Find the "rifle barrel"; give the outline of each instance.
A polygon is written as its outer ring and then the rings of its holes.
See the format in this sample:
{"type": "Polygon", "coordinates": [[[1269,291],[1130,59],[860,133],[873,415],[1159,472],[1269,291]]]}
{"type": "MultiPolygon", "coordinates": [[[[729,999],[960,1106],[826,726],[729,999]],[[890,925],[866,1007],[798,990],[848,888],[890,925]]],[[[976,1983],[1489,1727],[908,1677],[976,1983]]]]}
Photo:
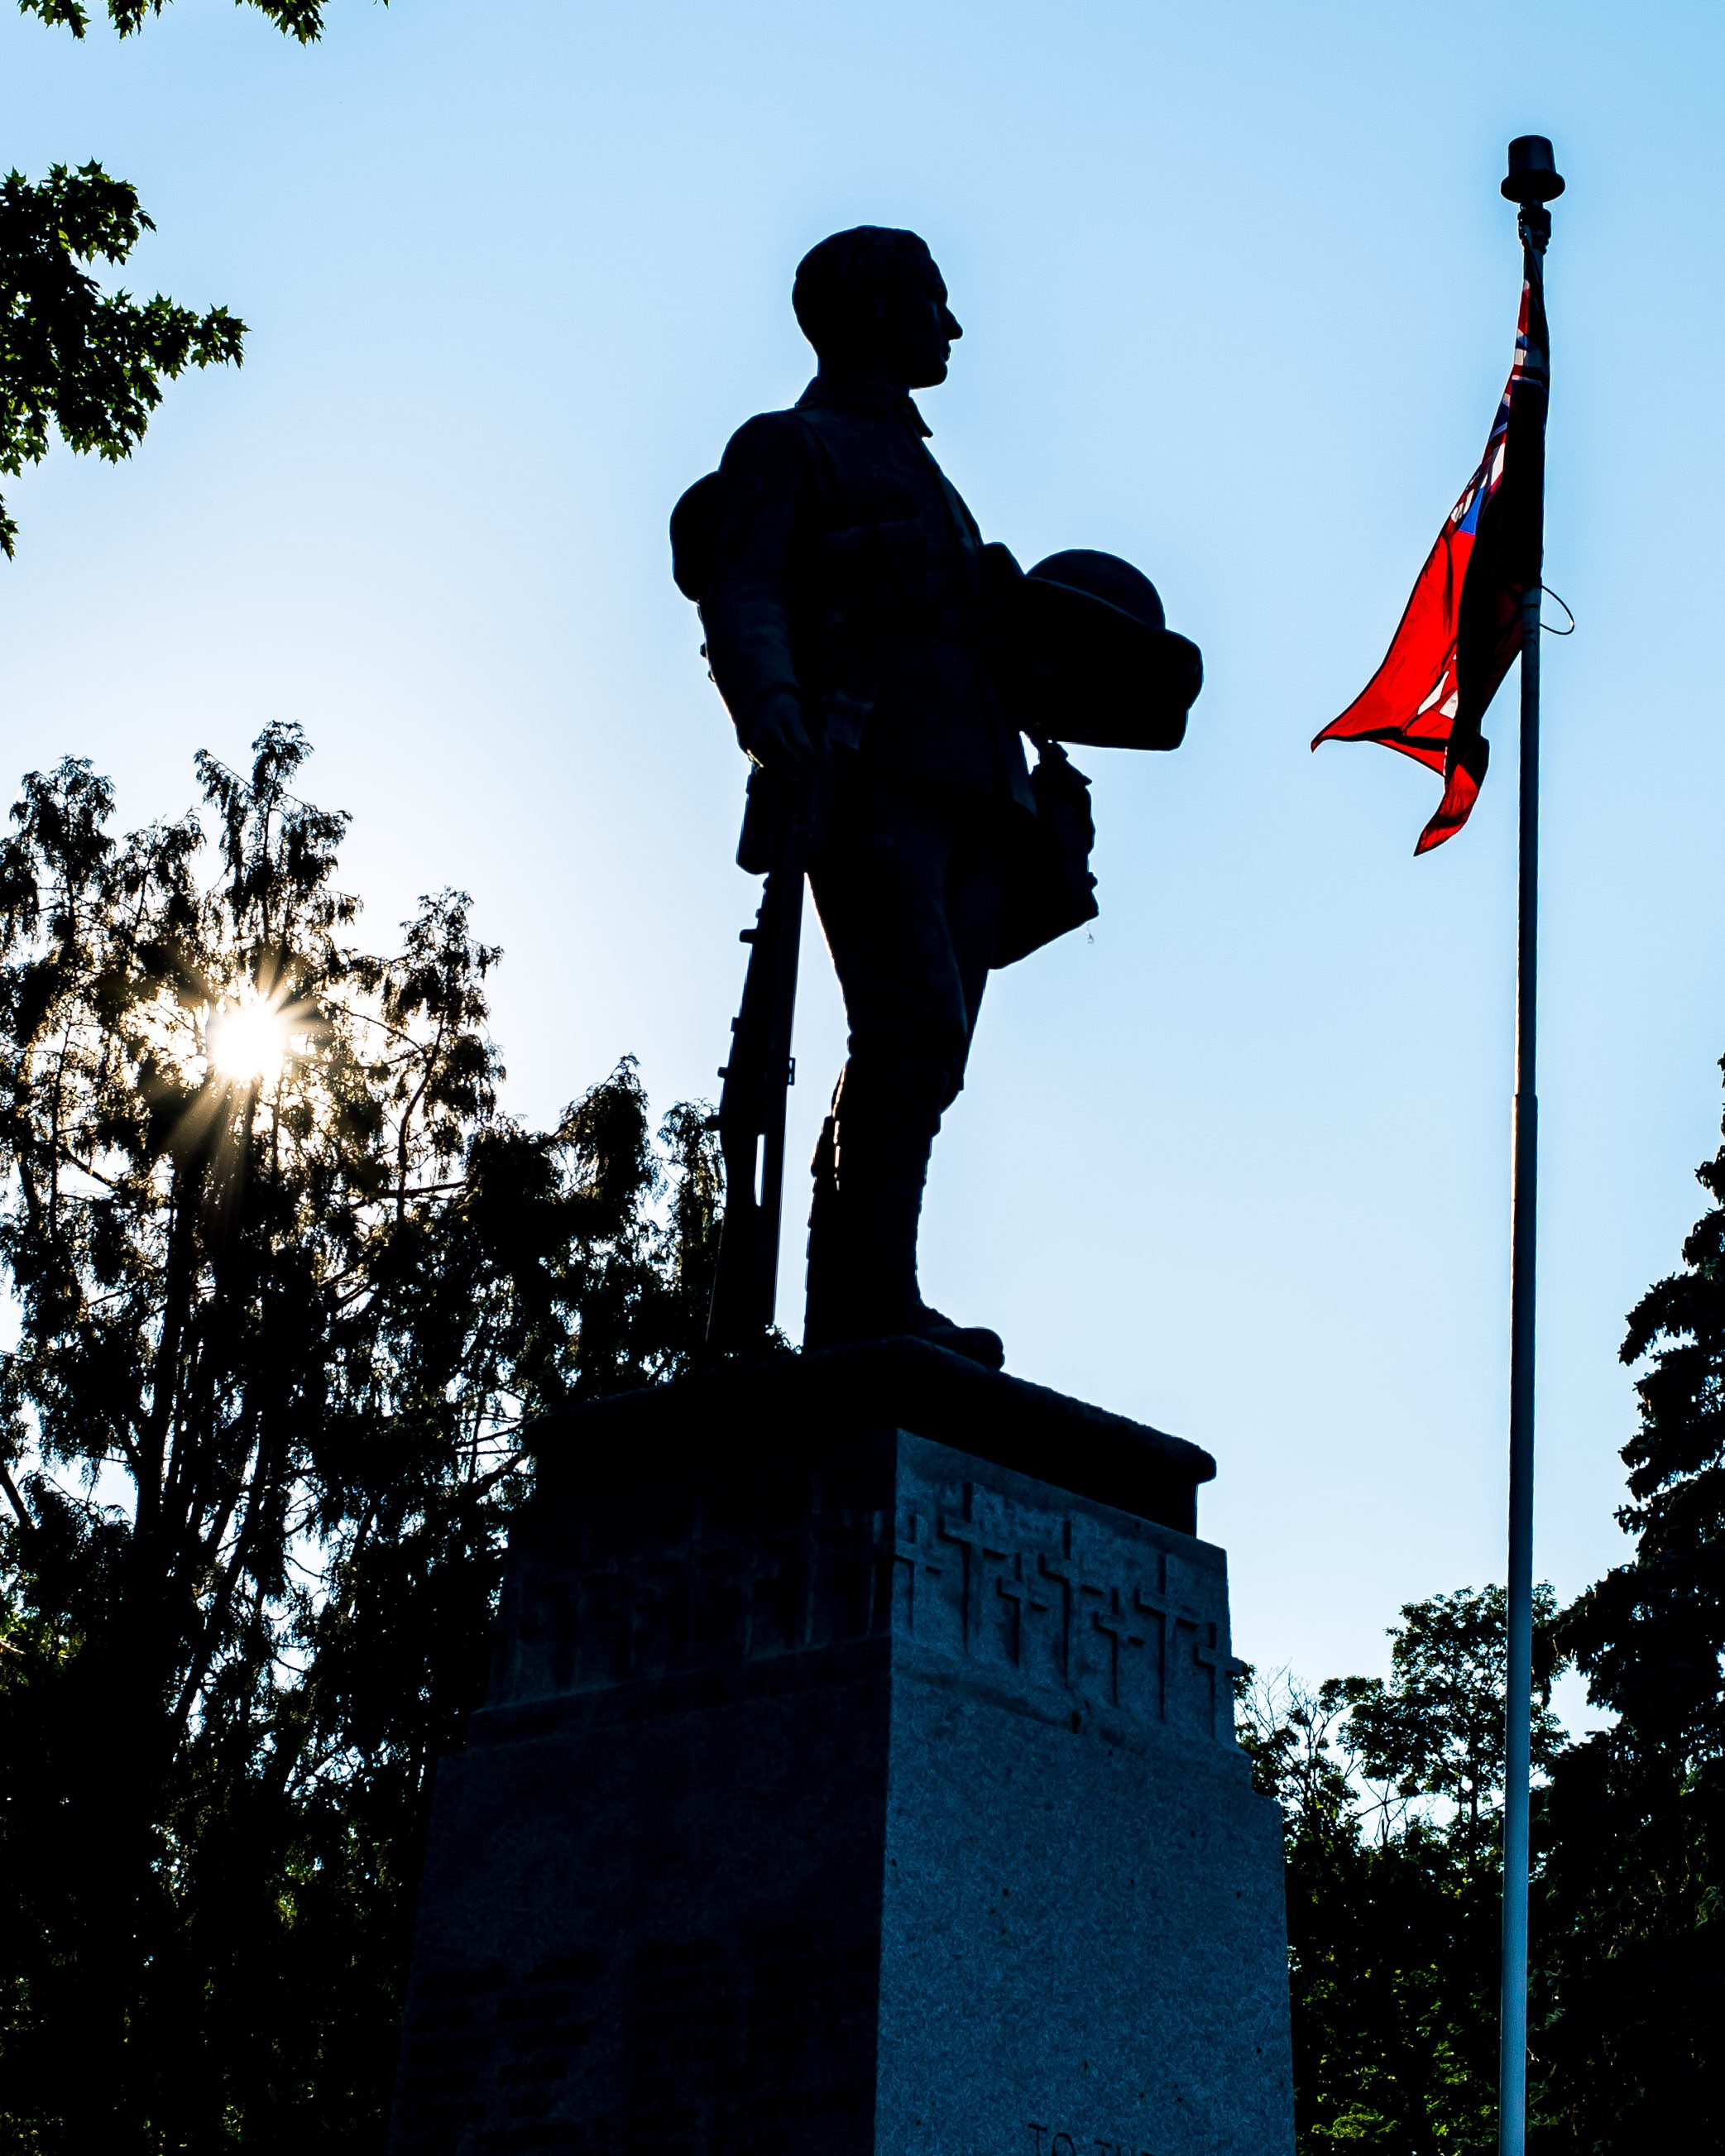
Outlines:
{"type": "Polygon", "coordinates": [[[788,820],[781,857],[768,875],[753,931],[744,932],[752,947],[716,1117],[726,1175],[725,1209],[707,1336],[711,1348],[747,1352],[764,1345],[774,1322],[780,1249],[788,1086],[793,1081],[792,1050],[804,885],[811,842],[812,802],[805,793],[788,820]]]}

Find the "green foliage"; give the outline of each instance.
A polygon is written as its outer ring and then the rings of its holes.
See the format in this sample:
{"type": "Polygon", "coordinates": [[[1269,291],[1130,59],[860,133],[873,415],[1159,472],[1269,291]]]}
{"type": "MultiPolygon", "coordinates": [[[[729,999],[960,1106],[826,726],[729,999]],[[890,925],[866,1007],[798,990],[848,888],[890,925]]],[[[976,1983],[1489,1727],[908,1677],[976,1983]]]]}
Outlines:
{"type": "MultiPolygon", "coordinates": [[[[46,454],[50,424],[74,449],[119,461],[141,440],[167,381],[193,365],[241,363],[246,326],[222,306],[199,315],[160,295],[140,304],[124,291],[104,295],[81,264],[126,261],[143,232],[154,228],[131,187],[90,162],[74,171],[56,164],[46,182],[34,187],[15,170],[0,182],[0,472],[15,476],[46,454]]],[[[318,40],[324,28],[324,0],[235,0],[256,10],[301,45],[318,40]]],[[[21,12],[84,38],[94,12],[85,0],[18,0],[21,12]]],[[[167,0],[106,0],[106,18],[123,38],[162,13],[167,0]]],[[[14,553],[18,527],[0,499],[0,553],[14,553]]]]}
{"type": "MultiPolygon", "coordinates": [[[[1493,1586],[1480,1593],[1468,1589],[1404,1607],[1402,1626],[1394,1632],[1390,1680],[1354,1678],[1329,1681],[1320,1695],[1327,1708],[1343,1707],[1363,1775],[1388,1785],[1400,1802],[1430,1797],[1448,1809],[1450,1837],[1471,1861],[1483,1859],[1499,1835],[1497,1803],[1503,1788],[1504,1726],[1503,1701],[1507,1599],[1504,1589],[1493,1586]]],[[[1556,1657],[1553,1631],[1555,1601],[1548,1585],[1535,1590],[1536,1699],[1530,1732],[1533,1771],[1548,1773],[1562,1747],[1564,1731],[1548,1706],[1556,1657]]]]}
{"type": "Polygon", "coordinates": [[[485,992],[498,953],[474,937],[463,894],[429,898],[388,956],[351,945],[356,906],[335,880],[344,823],[290,792],[306,748],[295,728],[271,726],[245,776],[199,758],[214,872],[193,817],[117,836],[109,786],[81,762],[28,779],[0,858],[0,1255],[18,1312],[18,1344],[0,1360],[0,2117],[9,2145],[39,2151],[374,2146],[386,2092],[429,1773],[478,1699],[504,1509],[522,1494],[522,1422],[567,1401],[679,1372],[697,1349],[714,1252],[718,1166],[698,1109],[674,1110],[655,1143],[639,1080],[627,1061],[540,1133],[501,1114],[485,992]]]}
{"type": "MultiPolygon", "coordinates": [[[[1407,1605],[1394,1631],[1390,1679],[1334,1678],[1312,1692],[1287,1679],[1247,1684],[1242,1697],[1242,1735],[1258,1784],[1284,1806],[1298,2135],[1302,2149],[1346,2145],[1373,2156],[1424,2156],[1491,2148],[1495,2135],[1505,1594],[1491,1587],[1407,1605]]],[[[1547,1707],[1553,1666],[1551,1590],[1541,1589],[1538,1600],[1539,1711],[1535,1718],[1537,1762],[1548,1766],[1562,1734],[1547,1707]]]]}
{"type": "MultiPolygon", "coordinates": [[[[314,42],[322,35],[325,0],[235,0],[235,5],[254,7],[282,32],[303,44],[314,42]]],[[[85,37],[92,10],[81,0],[18,0],[21,13],[34,15],[48,24],[69,28],[75,38],[85,37]]],[[[167,0],[105,0],[107,18],[122,38],[136,33],[148,18],[162,14],[167,0]]]]}
{"type": "Polygon", "coordinates": [[[1581,1598],[1563,1619],[1563,1642],[1588,1679],[1590,1699],[1617,1718],[1563,1758],[1553,1778],[1547,1830],[1544,1924],[1550,1943],[1539,2046],[1547,2072],[1553,2146],[1586,2151],[1659,2146],[1716,2146],[1725,2131],[1725,2107],[1717,2092],[1717,2061],[1725,2042],[1725,1150],[1697,1172],[1713,1204],[1683,1245],[1684,1269],[1652,1287],[1630,1315],[1622,1359],[1647,1364],[1638,1382],[1640,1429],[1625,1450],[1630,1501],[1618,1518],[1635,1539],[1635,1554],[1581,1598]]]}
{"type": "MultiPolygon", "coordinates": [[[[74,172],[55,165],[45,182],[33,186],[14,170],[0,181],[0,472],[15,476],[46,454],[50,424],[74,449],[119,461],[140,441],[162,395],[162,383],[191,367],[240,362],[245,326],[220,306],[200,316],[159,295],[139,303],[123,291],[105,295],[80,263],[126,261],[144,231],[154,228],[132,187],[91,162],[74,172]]],[[[13,555],[17,528],[0,501],[0,552],[13,555]]]]}

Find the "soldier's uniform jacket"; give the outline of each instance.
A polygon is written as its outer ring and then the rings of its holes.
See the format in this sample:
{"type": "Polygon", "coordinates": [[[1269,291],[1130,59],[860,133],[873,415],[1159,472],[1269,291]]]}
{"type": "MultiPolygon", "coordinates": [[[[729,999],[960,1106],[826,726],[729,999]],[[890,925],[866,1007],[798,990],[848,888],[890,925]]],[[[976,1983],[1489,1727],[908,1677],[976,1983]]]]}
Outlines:
{"type": "Polygon", "coordinates": [[[716,526],[701,608],[712,675],[734,719],[742,724],[761,696],[777,686],[799,690],[810,721],[873,772],[1004,794],[1034,813],[1020,736],[1006,718],[991,680],[981,540],[975,521],[924,444],[929,431],[909,397],[817,380],[790,410],[752,418],[733,436],[720,467],[716,526]]]}

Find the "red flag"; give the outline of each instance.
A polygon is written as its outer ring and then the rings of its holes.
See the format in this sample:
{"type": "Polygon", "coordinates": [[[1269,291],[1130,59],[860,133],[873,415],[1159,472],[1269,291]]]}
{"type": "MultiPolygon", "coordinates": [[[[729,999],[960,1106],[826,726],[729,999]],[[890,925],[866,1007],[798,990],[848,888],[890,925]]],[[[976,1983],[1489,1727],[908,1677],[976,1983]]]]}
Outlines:
{"type": "Polygon", "coordinates": [[[1521,645],[1523,597],[1540,578],[1548,353],[1539,257],[1530,252],[1521,302],[1515,362],[1481,463],[1446,521],[1416,583],[1389,652],[1363,693],[1312,741],[1363,740],[1379,742],[1443,773],[1444,794],[1414,850],[1423,854],[1452,835],[1466,822],[1485,776],[1490,747],[1480,732],[1484,714],[1521,645]]]}

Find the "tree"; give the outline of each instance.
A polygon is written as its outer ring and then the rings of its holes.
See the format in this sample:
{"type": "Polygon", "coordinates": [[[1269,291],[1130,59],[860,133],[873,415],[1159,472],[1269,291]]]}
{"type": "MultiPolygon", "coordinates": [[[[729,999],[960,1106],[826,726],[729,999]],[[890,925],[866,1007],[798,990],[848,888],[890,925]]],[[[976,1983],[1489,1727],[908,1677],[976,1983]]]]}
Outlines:
{"type": "Polygon", "coordinates": [[[1621,1359],[1648,1364],[1638,1381],[1639,1430],[1624,1450],[1630,1500],[1617,1517],[1635,1541],[1634,1556],[1594,1586],[1565,1615],[1562,1633],[1596,1705],[1616,1717],[1561,1760],[1550,1792],[1543,1917],[1552,1943],[1538,2042],[1545,2068],[1552,2146],[1579,2150],[1716,2145],[1725,2128],[1717,2065],[1725,2039],[1725,1150],[1697,1171],[1713,1204],[1683,1244],[1683,1269],[1653,1286],[1630,1314],[1621,1359]]]}
{"type": "Polygon", "coordinates": [[[639,1081],[627,1061],[541,1133],[501,1114],[485,996],[497,952],[475,938],[464,894],[426,899],[394,954],[367,955],[348,942],[357,909],[335,880],[345,822],[289,791],[307,750],[296,728],[267,728],[244,777],[199,757],[217,866],[208,874],[194,816],[116,838],[109,786],[81,762],[28,778],[0,859],[0,1257],[18,1308],[18,1342],[0,1363],[0,2117],[20,2148],[124,2151],[372,2143],[384,2107],[429,1771],[476,1703],[504,1512],[522,1492],[522,1423],[569,1400],[677,1373],[698,1349],[713,1254],[719,1168],[699,1109],[674,1110],[655,1146],[639,1081]]]}
{"type": "MultiPolygon", "coordinates": [[[[74,171],[55,165],[44,182],[33,186],[15,169],[0,181],[0,472],[14,477],[46,455],[51,425],[74,449],[118,461],[140,441],[162,395],[162,383],[192,367],[241,362],[245,325],[221,306],[199,315],[158,295],[140,304],[123,291],[105,295],[81,264],[125,262],[145,230],[154,229],[133,188],[91,162],[74,171]]],[[[0,500],[0,552],[13,555],[17,527],[0,500]]]]}
{"type": "MultiPolygon", "coordinates": [[[[223,306],[199,315],[158,295],[140,304],[123,291],[104,295],[82,264],[125,262],[145,231],[155,229],[131,186],[90,162],[74,171],[56,164],[45,182],[33,186],[14,169],[0,183],[0,472],[14,477],[45,456],[51,425],[74,449],[120,461],[140,442],[167,380],[173,380],[189,365],[240,364],[246,326],[223,306]]],[[[235,0],[256,9],[302,45],[319,39],[324,25],[324,0],[235,0]]],[[[18,0],[21,12],[85,38],[93,12],[85,0],[18,0]]],[[[162,12],[167,0],[106,0],[106,17],[122,38],[162,12]]],[[[0,553],[13,556],[18,529],[0,499],[0,553]]]]}
{"type": "MultiPolygon", "coordinates": [[[[1487,2150],[1494,2144],[1505,1616],[1502,1589],[1465,1590],[1405,1606],[1394,1630],[1390,1679],[1332,1678],[1313,1692],[1287,1678],[1245,1687],[1243,1737],[1259,1786],[1284,1806],[1297,2128],[1302,2149],[1345,2145],[1389,2156],[1487,2150]]],[[[1535,1764],[1549,1768],[1563,1735],[1547,1707],[1553,1668],[1551,1590],[1542,1589],[1538,1606],[1540,1703],[1534,1722],[1535,1764]]]]}
{"type": "MultiPolygon", "coordinates": [[[[325,0],[235,0],[235,5],[250,5],[272,21],[281,32],[303,44],[316,41],[322,33],[325,0]]],[[[84,0],[18,0],[22,13],[35,15],[49,24],[69,28],[75,38],[83,39],[88,30],[92,9],[84,0]]],[[[161,15],[167,0],[106,0],[105,13],[121,38],[137,33],[148,18],[161,15]]]]}
{"type": "MultiPolygon", "coordinates": [[[[1392,1630],[1392,1673],[1389,1681],[1354,1677],[1332,1681],[1322,1688],[1327,1705],[1346,1707],[1348,1732],[1366,1774],[1387,1784],[1404,1806],[1430,1801],[1420,1816],[1426,1825],[1440,1820],[1448,1839],[1470,1866],[1491,1863],[1501,1837],[1500,1802],[1504,1785],[1504,1707],[1507,1599],[1502,1588],[1464,1589],[1403,1607],[1401,1627],[1392,1630]]],[[[1534,1593],[1535,1698],[1531,1727],[1531,1763],[1536,1774],[1548,1774],[1561,1753],[1565,1732],[1548,1706],[1558,1658],[1553,1631],[1555,1603],[1550,1585],[1542,1584],[1534,1593]]]]}

